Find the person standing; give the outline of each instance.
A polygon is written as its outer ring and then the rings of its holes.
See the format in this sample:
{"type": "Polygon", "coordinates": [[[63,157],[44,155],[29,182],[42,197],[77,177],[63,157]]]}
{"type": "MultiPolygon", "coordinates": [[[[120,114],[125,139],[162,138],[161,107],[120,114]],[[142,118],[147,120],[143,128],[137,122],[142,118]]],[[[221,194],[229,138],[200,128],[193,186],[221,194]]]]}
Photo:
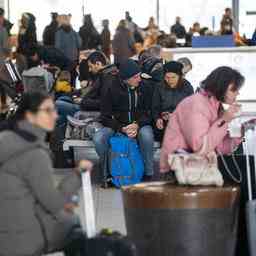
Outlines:
{"type": "Polygon", "coordinates": [[[2,8],[0,8],[0,18],[4,19],[3,20],[3,27],[5,27],[8,34],[10,36],[11,33],[10,32],[13,26],[13,25],[9,20],[5,19],[5,10],[2,8]]]}
{"type": "Polygon", "coordinates": [[[84,23],[82,27],[80,28],[79,33],[80,36],[82,40],[82,44],[81,49],[83,50],[94,49],[98,49],[101,44],[101,39],[100,35],[96,29],[94,25],[90,14],[84,16],[84,23]]]}
{"type": "Polygon", "coordinates": [[[231,8],[227,8],[226,7],[225,12],[222,18],[221,23],[221,35],[226,35],[233,34],[233,23],[232,12],[231,8]]]}
{"type": "Polygon", "coordinates": [[[5,49],[9,48],[9,37],[6,27],[4,25],[4,20],[5,22],[4,16],[0,14],[0,52],[2,52],[4,48],[5,49]]]}
{"type": "Polygon", "coordinates": [[[102,20],[103,30],[101,34],[101,38],[102,50],[103,52],[110,61],[111,49],[111,34],[109,28],[109,20],[102,20]]]}
{"type": "Polygon", "coordinates": [[[125,20],[121,20],[117,28],[116,32],[114,36],[113,43],[112,42],[114,57],[114,63],[118,65],[121,63],[126,61],[131,57],[135,55],[136,51],[134,46],[135,42],[134,38],[131,32],[127,29],[125,20]]]}
{"type": "Polygon", "coordinates": [[[77,64],[78,66],[79,55],[79,51],[81,47],[81,39],[77,32],[73,29],[70,23],[70,20],[68,15],[61,15],[59,19],[60,23],[60,27],[56,33],[55,43],[55,47],[61,51],[72,63],[71,73],[72,81],[72,85],[75,86],[75,82],[77,74],[76,70],[77,64]]]}
{"type": "Polygon", "coordinates": [[[37,45],[36,25],[35,23],[36,19],[34,15],[30,13],[23,13],[22,15],[21,22],[19,30],[18,39],[18,44],[17,53],[27,56],[27,55],[31,48],[32,48],[37,45]]]}
{"type": "Polygon", "coordinates": [[[59,24],[58,23],[58,13],[54,12],[52,12],[51,15],[52,20],[50,24],[44,29],[43,36],[43,44],[46,46],[54,46],[55,44],[55,35],[58,29],[59,24]]]}
{"type": "Polygon", "coordinates": [[[171,33],[175,34],[178,39],[181,39],[186,37],[186,31],[185,27],[181,24],[181,19],[180,17],[176,17],[176,21],[174,25],[171,28],[171,33]]]}

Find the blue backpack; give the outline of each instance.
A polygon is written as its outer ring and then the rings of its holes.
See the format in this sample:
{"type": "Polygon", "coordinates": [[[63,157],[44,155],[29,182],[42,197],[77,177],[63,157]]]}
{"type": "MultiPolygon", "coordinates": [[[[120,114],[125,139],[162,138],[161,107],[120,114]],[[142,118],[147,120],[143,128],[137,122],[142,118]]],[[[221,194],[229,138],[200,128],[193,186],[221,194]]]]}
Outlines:
{"type": "Polygon", "coordinates": [[[135,184],[140,182],[143,176],[144,172],[144,162],[136,140],[128,137],[122,134],[117,134],[110,138],[110,173],[112,177],[112,181],[114,185],[118,187],[135,184]]]}

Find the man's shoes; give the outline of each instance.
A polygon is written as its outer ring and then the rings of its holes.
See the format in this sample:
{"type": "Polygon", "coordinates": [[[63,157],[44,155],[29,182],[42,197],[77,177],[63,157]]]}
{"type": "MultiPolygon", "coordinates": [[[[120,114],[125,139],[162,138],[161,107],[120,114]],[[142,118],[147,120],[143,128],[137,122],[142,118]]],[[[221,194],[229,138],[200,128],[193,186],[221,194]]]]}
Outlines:
{"type": "Polygon", "coordinates": [[[142,179],[142,182],[152,182],[153,179],[153,175],[144,175],[142,179]]]}
{"type": "Polygon", "coordinates": [[[101,188],[105,189],[112,188],[116,188],[116,186],[112,183],[112,179],[110,178],[108,178],[102,182],[101,187],[101,188]]]}

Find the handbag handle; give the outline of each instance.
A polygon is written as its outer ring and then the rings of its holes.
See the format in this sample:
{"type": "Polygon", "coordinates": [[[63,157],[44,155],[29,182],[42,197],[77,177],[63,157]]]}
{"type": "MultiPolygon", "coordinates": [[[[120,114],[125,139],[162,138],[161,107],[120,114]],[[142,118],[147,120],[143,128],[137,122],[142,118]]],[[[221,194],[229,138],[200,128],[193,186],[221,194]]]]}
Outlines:
{"type": "Polygon", "coordinates": [[[239,175],[239,178],[236,178],[232,173],[230,170],[222,153],[218,152],[218,153],[220,156],[223,163],[224,167],[226,171],[229,175],[233,181],[239,184],[243,183],[242,182],[242,173],[240,168],[235,158],[234,153],[232,153],[232,159],[237,171],[239,175]]]}

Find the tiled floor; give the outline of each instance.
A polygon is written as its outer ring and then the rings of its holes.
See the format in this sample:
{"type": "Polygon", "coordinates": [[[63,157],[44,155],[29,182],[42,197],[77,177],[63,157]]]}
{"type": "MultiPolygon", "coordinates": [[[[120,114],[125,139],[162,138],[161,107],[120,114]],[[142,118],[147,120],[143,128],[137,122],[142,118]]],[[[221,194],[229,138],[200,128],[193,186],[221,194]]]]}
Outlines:
{"type": "MultiPolygon", "coordinates": [[[[96,222],[96,226],[98,231],[104,228],[109,228],[113,230],[116,230],[124,234],[126,234],[125,222],[124,217],[122,199],[121,191],[116,189],[102,189],[97,185],[93,185],[93,192],[96,222]]],[[[80,199],[80,203],[77,211],[83,224],[84,217],[83,206],[83,200],[81,190],[79,194],[80,199]]],[[[56,175],[56,181],[57,183],[62,177],[63,179],[63,175],[56,175]]],[[[57,253],[55,254],[51,254],[51,256],[62,256],[62,253],[57,253]]]]}

